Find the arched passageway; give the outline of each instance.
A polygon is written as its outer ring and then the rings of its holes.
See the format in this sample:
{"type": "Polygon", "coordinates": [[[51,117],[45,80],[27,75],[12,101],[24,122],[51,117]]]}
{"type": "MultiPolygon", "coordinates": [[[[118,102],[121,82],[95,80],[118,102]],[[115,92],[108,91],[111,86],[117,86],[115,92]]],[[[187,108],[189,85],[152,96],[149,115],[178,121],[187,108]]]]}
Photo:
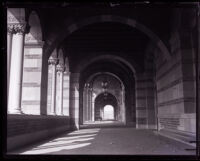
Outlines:
{"type": "Polygon", "coordinates": [[[132,124],[134,127],[136,122],[135,91],[134,89],[136,85],[132,82],[135,82],[134,75],[132,71],[124,64],[119,63],[121,62],[116,63],[112,61],[112,55],[109,59],[101,59],[94,63],[89,64],[82,73],[80,79],[80,92],[84,92],[80,96],[80,123],[84,125],[84,122],[102,120],[102,115],[103,107],[107,104],[112,104],[115,110],[115,117],[116,121],[119,121],[125,124],[132,124]]]}
{"type": "Polygon", "coordinates": [[[111,95],[113,94],[107,93],[103,93],[99,95],[98,95],[95,100],[95,121],[101,121],[108,120],[110,118],[112,120],[121,121],[123,120],[119,120],[120,110],[120,106],[117,101],[115,97],[115,96],[111,95]]]}
{"type": "Polygon", "coordinates": [[[102,116],[103,120],[116,120],[115,115],[116,115],[114,109],[115,108],[111,105],[105,105],[103,108],[103,118],[102,116]]]}
{"type": "MultiPolygon", "coordinates": [[[[117,7],[110,6],[98,7],[94,4],[90,6],[63,4],[69,9],[45,8],[24,8],[7,8],[8,13],[7,26],[7,69],[8,105],[7,110],[8,122],[7,129],[8,133],[7,146],[9,150],[64,131],[69,130],[80,129],[80,126],[88,123],[105,122],[109,120],[117,121],[127,127],[117,130],[120,138],[120,134],[130,127],[128,133],[133,142],[132,131],[139,129],[153,129],[172,137],[187,138],[187,142],[195,140],[196,124],[196,94],[194,61],[197,57],[194,52],[198,48],[196,44],[196,35],[194,10],[174,9],[137,9],[121,5],[117,7]]],[[[139,144],[143,141],[142,137],[138,140],[139,144]]]]}

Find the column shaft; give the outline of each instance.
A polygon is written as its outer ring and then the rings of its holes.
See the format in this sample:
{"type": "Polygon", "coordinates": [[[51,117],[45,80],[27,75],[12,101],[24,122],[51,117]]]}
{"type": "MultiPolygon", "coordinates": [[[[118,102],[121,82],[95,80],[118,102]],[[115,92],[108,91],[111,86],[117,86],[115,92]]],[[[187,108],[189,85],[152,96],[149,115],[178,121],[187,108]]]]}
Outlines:
{"type": "Polygon", "coordinates": [[[95,121],[95,107],[93,106],[95,106],[94,102],[93,93],[92,94],[92,121],[95,121]]]}
{"type": "Polygon", "coordinates": [[[51,100],[51,107],[50,114],[54,115],[55,113],[55,104],[56,90],[56,65],[54,64],[52,64],[52,85],[51,100]]]}
{"type": "Polygon", "coordinates": [[[11,55],[12,41],[12,33],[11,32],[7,32],[7,88],[9,91],[9,85],[10,73],[10,69],[11,55]]]}
{"type": "Polygon", "coordinates": [[[89,121],[89,103],[88,99],[89,97],[88,92],[88,88],[86,88],[86,121],[89,121]]]}
{"type": "Polygon", "coordinates": [[[60,109],[61,113],[59,114],[63,115],[63,73],[61,70],[60,75],[60,109]]]}
{"type": "Polygon", "coordinates": [[[23,60],[24,38],[24,34],[22,33],[18,33],[14,35],[13,36],[12,53],[11,59],[10,72],[10,82],[9,89],[8,112],[11,113],[16,114],[20,114],[21,112],[21,103],[22,87],[22,83],[23,65],[23,60]]]}
{"type": "Polygon", "coordinates": [[[87,121],[86,120],[86,113],[87,115],[86,108],[86,89],[84,87],[83,94],[83,122],[87,121]]]}

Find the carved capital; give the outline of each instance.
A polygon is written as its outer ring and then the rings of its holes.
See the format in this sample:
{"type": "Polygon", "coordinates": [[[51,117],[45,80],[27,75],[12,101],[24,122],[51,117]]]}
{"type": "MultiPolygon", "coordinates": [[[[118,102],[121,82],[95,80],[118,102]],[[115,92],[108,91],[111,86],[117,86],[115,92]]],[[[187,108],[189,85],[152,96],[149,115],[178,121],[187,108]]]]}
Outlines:
{"type": "Polygon", "coordinates": [[[58,59],[56,58],[51,58],[48,60],[48,64],[53,65],[57,65],[58,63],[58,59]]]}
{"type": "Polygon", "coordinates": [[[7,31],[8,33],[17,34],[15,33],[24,34],[26,31],[26,24],[25,23],[21,24],[20,23],[16,23],[14,24],[8,24],[7,27],[7,31]]]}
{"type": "Polygon", "coordinates": [[[26,24],[15,24],[14,27],[14,31],[15,33],[24,34],[26,31],[26,24]]]}
{"type": "Polygon", "coordinates": [[[62,64],[58,64],[56,67],[56,70],[59,72],[64,72],[64,66],[62,64]]]}
{"type": "Polygon", "coordinates": [[[14,26],[9,24],[7,26],[7,33],[9,34],[13,34],[14,32],[14,26]]]}

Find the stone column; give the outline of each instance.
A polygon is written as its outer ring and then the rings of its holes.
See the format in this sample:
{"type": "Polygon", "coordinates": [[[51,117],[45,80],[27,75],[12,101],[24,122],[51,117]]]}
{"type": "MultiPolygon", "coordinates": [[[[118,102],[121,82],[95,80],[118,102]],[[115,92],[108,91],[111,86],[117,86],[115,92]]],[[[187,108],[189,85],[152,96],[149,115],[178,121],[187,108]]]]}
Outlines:
{"type": "Polygon", "coordinates": [[[86,112],[87,118],[86,116],[87,121],[90,121],[90,93],[89,95],[90,91],[90,87],[88,86],[91,85],[87,83],[86,86],[86,112]]]}
{"type": "Polygon", "coordinates": [[[88,102],[89,116],[89,120],[92,121],[92,89],[93,88],[89,87],[88,92],[88,102]]]}
{"type": "Polygon", "coordinates": [[[88,89],[86,84],[85,93],[85,105],[86,117],[86,121],[88,121],[88,89]]]}
{"type": "Polygon", "coordinates": [[[89,86],[88,91],[88,109],[89,121],[91,121],[91,112],[92,114],[91,107],[91,90],[89,86]]]}
{"type": "Polygon", "coordinates": [[[23,65],[23,60],[24,42],[24,37],[26,24],[14,24],[13,27],[16,34],[13,35],[13,40],[11,52],[12,54],[10,66],[10,80],[9,87],[8,106],[8,113],[15,114],[21,114],[21,105],[22,87],[22,83],[23,65]]]}
{"type": "Polygon", "coordinates": [[[71,125],[74,126],[74,129],[79,129],[79,75],[81,74],[77,73],[71,73],[70,84],[70,113],[71,125]]]}
{"type": "Polygon", "coordinates": [[[57,70],[57,72],[59,72],[60,81],[59,82],[60,89],[59,94],[60,100],[59,98],[59,103],[57,104],[59,104],[58,108],[59,108],[58,112],[60,112],[56,115],[63,115],[63,78],[64,66],[62,64],[58,64],[56,68],[57,70]]]}
{"type": "Polygon", "coordinates": [[[69,116],[69,105],[70,107],[69,102],[70,86],[70,72],[66,70],[67,68],[65,67],[65,70],[63,74],[63,115],[69,116]]]}
{"type": "Polygon", "coordinates": [[[55,115],[55,109],[56,111],[55,106],[56,108],[55,104],[56,90],[56,66],[58,62],[58,59],[54,58],[50,58],[48,62],[52,67],[52,86],[51,91],[52,89],[51,96],[51,104],[50,115],[55,115]]]}
{"type": "Polygon", "coordinates": [[[122,123],[123,121],[126,125],[126,116],[125,103],[125,90],[126,89],[122,88],[122,106],[121,113],[122,123]]]}
{"type": "Polygon", "coordinates": [[[87,115],[86,117],[87,114],[86,107],[86,87],[84,87],[83,92],[83,124],[87,119],[86,120],[87,115]]]}
{"type": "Polygon", "coordinates": [[[10,69],[11,55],[12,43],[12,39],[14,30],[13,25],[8,25],[7,30],[7,90],[9,90],[9,85],[10,73],[10,69]]]}
{"type": "Polygon", "coordinates": [[[95,107],[95,101],[94,103],[95,99],[93,96],[93,90],[92,92],[92,96],[91,94],[92,100],[91,98],[92,102],[92,121],[95,121],[95,110],[94,105],[95,107]]]}

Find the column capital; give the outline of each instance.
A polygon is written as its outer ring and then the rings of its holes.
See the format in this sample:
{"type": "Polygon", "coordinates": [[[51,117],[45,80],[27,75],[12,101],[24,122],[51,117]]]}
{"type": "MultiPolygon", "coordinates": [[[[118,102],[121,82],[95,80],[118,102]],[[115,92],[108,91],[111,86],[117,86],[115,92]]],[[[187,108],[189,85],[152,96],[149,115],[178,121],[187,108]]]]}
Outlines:
{"type": "Polygon", "coordinates": [[[64,72],[64,65],[63,64],[59,64],[56,66],[56,70],[59,72],[64,72]]]}
{"type": "Polygon", "coordinates": [[[67,71],[65,66],[64,74],[66,75],[70,75],[71,74],[68,70],[67,71]]]}
{"type": "Polygon", "coordinates": [[[10,32],[14,33],[17,34],[15,33],[24,34],[26,31],[26,23],[15,23],[11,24],[8,24],[7,31],[10,32]]]}
{"type": "Polygon", "coordinates": [[[53,65],[57,65],[58,63],[58,59],[56,58],[49,58],[48,63],[49,64],[53,65]]]}
{"type": "Polygon", "coordinates": [[[7,33],[9,34],[13,34],[14,32],[14,26],[9,24],[7,26],[7,33]]]}

